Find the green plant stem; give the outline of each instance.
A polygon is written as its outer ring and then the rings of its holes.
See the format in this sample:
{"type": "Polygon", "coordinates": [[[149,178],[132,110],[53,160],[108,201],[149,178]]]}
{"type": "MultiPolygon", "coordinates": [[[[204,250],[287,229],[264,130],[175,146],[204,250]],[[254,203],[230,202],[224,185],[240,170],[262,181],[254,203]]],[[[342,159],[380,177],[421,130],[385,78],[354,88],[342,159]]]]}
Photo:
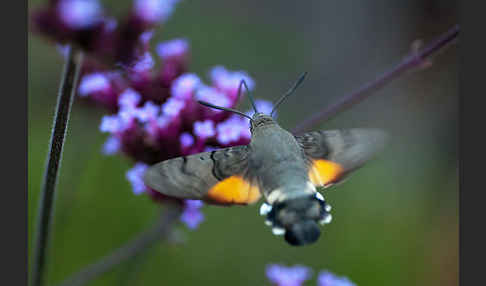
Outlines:
{"type": "Polygon", "coordinates": [[[116,250],[100,259],[96,262],[87,266],[82,270],[63,281],[63,282],[57,286],[79,286],[87,283],[110,270],[121,263],[143,252],[163,238],[169,235],[173,226],[178,220],[182,212],[182,206],[177,204],[168,204],[166,212],[161,214],[161,216],[157,223],[151,228],[141,233],[135,238],[116,250]]]}
{"type": "Polygon", "coordinates": [[[74,96],[76,92],[80,69],[82,62],[82,56],[81,52],[68,48],[66,59],[61,81],[53,126],[50,141],[47,161],[43,179],[39,209],[37,218],[36,241],[34,252],[34,257],[31,281],[31,286],[40,286],[44,284],[46,268],[46,262],[51,221],[53,210],[53,205],[59,170],[61,162],[63,148],[69,117],[74,96]]]}
{"type": "Polygon", "coordinates": [[[358,89],[343,97],[335,103],[325,109],[310,116],[294,128],[292,129],[292,133],[297,134],[301,134],[316,124],[329,119],[338,113],[346,109],[372,95],[371,91],[378,89],[395,79],[407,71],[424,64],[427,58],[431,56],[446,46],[457,38],[460,29],[458,24],[439,37],[436,40],[419,51],[415,51],[408,55],[396,66],[382,74],[373,80],[363,85],[358,89]]]}

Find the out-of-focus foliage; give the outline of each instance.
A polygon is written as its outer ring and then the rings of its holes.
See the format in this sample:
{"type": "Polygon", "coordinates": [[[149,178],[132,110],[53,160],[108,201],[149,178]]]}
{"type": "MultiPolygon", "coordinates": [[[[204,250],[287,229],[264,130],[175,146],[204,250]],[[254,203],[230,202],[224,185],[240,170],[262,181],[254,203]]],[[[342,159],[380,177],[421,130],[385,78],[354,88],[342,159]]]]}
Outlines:
{"type": "MultiPolygon", "coordinates": [[[[457,105],[458,101],[457,46],[451,46],[433,60],[433,65],[425,70],[410,73],[380,90],[374,96],[315,129],[366,127],[383,128],[391,134],[391,141],[386,150],[343,184],[329,191],[326,198],[333,207],[333,222],[326,226],[318,243],[307,247],[296,248],[273,236],[258,215],[258,205],[246,207],[204,207],[206,218],[197,231],[189,232],[181,228],[184,243],[168,245],[162,242],[140,258],[121,265],[91,285],[261,285],[266,283],[265,266],[270,263],[301,264],[316,269],[326,269],[346,276],[359,285],[458,285],[458,204],[457,105]]],[[[413,41],[421,37],[425,43],[457,23],[456,4],[450,1],[313,1],[308,3],[293,1],[182,1],[164,27],[155,31],[153,43],[179,37],[189,38],[191,45],[192,71],[203,76],[211,66],[221,64],[231,69],[248,71],[255,79],[255,96],[273,101],[286,90],[302,71],[309,71],[309,75],[302,87],[279,110],[279,121],[286,129],[387,69],[397,62],[408,52],[413,41]]],[[[104,156],[99,152],[107,136],[97,131],[103,111],[87,107],[77,100],[74,105],[65,148],[58,191],[50,252],[48,281],[55,283],[119,246],[152,223],[158,212],[157,206],[144,196],[134,196],[124,175],[133,164],[121,156],[104,156]]],[[[33,249],[32,240],[39,190],[63,59],[53,46],[37,36],[29,35],[29,250],[33,249]]],[[[133,2],[110,0],[102,3],[121,16],[133,2]]],[[[33,0],[28,3],[32,9],[44,2],[33,0]]],[[[239,108],[246,110],[249,103],[243,102],[239,108]]]]}

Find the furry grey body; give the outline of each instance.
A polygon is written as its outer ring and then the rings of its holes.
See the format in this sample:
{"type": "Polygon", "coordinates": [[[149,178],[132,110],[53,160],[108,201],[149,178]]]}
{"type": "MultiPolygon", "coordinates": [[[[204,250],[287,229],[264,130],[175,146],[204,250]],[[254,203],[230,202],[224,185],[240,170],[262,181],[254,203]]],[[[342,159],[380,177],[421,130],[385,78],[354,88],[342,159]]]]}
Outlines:
{"type": "Polygon", "coordinates": [[[280,201],[284,198],[286,199],[293,198],[304,195],[308,192],[302,192],[308,189],[308,163],[305,158],[303,150],[293,135],[278,125],[269,115],[257,114],[254,118],[255,122],[252,127],[252,137],[249,147],[251,151],[249,158],[250,174],[252,180],[256,180],[257,185],[268,202],[272,192],[281,192],[273,196],[269,203],[274,203],[274,200],[280,201]]]}

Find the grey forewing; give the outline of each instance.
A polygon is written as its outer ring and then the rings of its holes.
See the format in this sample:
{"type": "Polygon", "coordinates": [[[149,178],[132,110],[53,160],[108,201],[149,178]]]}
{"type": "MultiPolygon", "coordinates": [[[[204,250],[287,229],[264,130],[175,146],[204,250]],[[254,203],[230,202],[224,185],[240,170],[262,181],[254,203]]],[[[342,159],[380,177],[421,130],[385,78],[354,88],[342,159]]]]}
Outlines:
{"type": "Polygon", "coordinates": [[[387,136],[382,130],[374,129],[348,129],[346,130],[337,130],[315,131],[296,136],[296,139],[304,151],[307,157],[311,159],[326,159],[338,163],[348,172],[360,167],[374,155],[378,150],[382,149],[385,143],[387,136]]]}
{"type": "Polygon", "coordinates": [[[255,128],[250,145],[252,150],[249,161],[250,163],[250,175],[256,179],[261,192],[267,197],[273,190],[278,189],[283,192],[290,197],[296,194],[306,186],[308,180],[307,167],[302,148],[299,145],[292,134],[281,128],[276,123],[258,128],[255,128]]]}
{"type": "Polygon", "coordinates": [[[188,156],[180,157],[161,162],[150,167],[146,172],[144,176],[144,181],[147,186],[166,195],[186,199],[203,199],[207,192],[216,184],[220,181],[232,175],[239,175],[246,176],[248,167],[248,146],[237,146],[188,156]]]}

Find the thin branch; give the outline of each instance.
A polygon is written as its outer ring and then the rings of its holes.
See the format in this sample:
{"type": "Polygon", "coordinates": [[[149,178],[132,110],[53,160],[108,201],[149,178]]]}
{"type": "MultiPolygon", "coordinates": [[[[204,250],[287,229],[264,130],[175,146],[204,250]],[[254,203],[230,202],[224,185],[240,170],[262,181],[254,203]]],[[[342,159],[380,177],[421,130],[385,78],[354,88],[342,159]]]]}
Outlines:
{"type": "Polygon", "coordinates": [[[32,286],[39,286],[43,285],[45,278],[46,255],[48,248],[49,234],[53,209],[53,203],[64,143],[70,112],[78,81],[82,59],[82,53],[69,48],[67,54],[59,91],[53,127],[51,135],[47,161],[43,179],[39,209],[37,220],[36,241],[31,282],[32,286]]]}
{"type": "Polygon", "coordinates": [[[356,90],[345,96],[332,105],[323,110],[312,115],[295,127],[291,132],[295,134],[299,134],[305,131],[319,122],[327,120],[335,115],[339,112],[344,110],[372,95],[371,91],[375,90],[382,87],[393,80],[397,78],[405,72],[411,69],[419,66],[425,63],[426,59],[446,46],[457,38],[460,29],[459,25],[456,25],[439,37],[433,42],[421,50],[413,52],[405,57],[399,64],[388,71],[382,74],[372,81],[365,84],[356,90]]]}
{"type": "Polygon", "coordinates": [[[89,282],[110,270],[121,263],[143,252],[160,240],[170,234],[170,231],[179,218],[182,212],[182,206],[176,204],[168,205],[168,208],[166,212],[162,214],[158,222],[151,228],[140,234],[134,239],[94,263],[89,265],[82,270],[68,278],[57,286],[79,286],[89,282]]]}

